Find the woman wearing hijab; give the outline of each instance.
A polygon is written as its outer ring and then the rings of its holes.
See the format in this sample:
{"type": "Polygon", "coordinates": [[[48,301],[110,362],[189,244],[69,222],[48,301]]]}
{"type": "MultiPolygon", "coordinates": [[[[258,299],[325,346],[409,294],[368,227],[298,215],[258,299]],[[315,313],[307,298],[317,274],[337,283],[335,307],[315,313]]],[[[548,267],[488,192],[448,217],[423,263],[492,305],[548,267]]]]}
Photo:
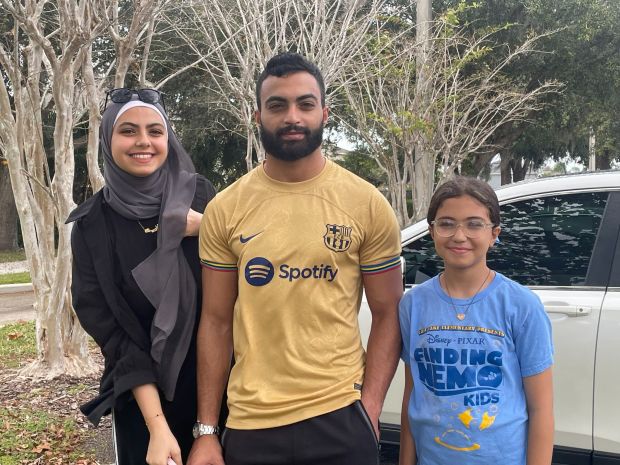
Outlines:
{"type": "Polygon", "coordinates": [[[82,325],[101,348],[105,361],[99,395],[80,408],[96,426],[102,416],[112,411],[117,465],[145,464],[164,465],[171,459],[178,465],[186,460],[192,445],[192,427],[196,419],[196,336],[201,298],[197,234],[202,211],[216,193],[211,183],[196,173],[190,158],[177,139],[166,115],[160,93],[152,89],[115,89],[108,94],[112,101],[104,111],[101,124],[100,145],[104,160],[105,187],[73,211],[66,222],[75,222],[72,235],[73,265],[73,306],[82,325]]]}

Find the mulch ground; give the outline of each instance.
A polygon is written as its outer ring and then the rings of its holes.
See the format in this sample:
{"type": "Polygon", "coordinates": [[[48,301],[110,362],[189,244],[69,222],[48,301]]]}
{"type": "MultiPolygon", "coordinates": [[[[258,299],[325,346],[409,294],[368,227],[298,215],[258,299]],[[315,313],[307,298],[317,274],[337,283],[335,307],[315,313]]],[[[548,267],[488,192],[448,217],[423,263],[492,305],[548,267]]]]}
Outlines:
{"type": "MultiPolygon", "coordinates": [[[[33,380],[18,376],[18,369],[4,368],[0,365],[0,449],[4,449],[0,455],[7,455],[15,459],[12,463],[23,465],[71,465],[107,465],[114,462],[114,455],[111,441],[111,428],[110,417],[105,417],[96,429],[79,410],[79,405],[94,397],[98,391],[99,375],[81,378],[73,378],[64,376],[51,380],[33,380]]],[[[91,355],[99,366],[103,367],[103,359],[97,348],[92,348],[91,355]]]]}

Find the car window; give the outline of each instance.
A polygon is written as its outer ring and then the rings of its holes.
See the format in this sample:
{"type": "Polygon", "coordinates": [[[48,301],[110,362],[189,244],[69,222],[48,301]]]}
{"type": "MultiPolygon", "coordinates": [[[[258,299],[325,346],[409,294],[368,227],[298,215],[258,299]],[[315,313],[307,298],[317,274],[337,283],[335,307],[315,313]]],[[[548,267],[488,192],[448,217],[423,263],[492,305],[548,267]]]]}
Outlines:
{"type": "MultiPolygon", "coordinates": [[[[489,253],[488,258],[489,266],[521,284],[533,286],[575,286],[584,285],[592,252],[609,193],[599,193],[558,195],[516,202],[502,206],[502,230],[499,243],[489,253]]],[[[403,255],[406,261],[405,281],[407,285],[418,284],[438,274],[442,268],[442,261],[436,254],[429,234],[403,247],[403,255]]]]}

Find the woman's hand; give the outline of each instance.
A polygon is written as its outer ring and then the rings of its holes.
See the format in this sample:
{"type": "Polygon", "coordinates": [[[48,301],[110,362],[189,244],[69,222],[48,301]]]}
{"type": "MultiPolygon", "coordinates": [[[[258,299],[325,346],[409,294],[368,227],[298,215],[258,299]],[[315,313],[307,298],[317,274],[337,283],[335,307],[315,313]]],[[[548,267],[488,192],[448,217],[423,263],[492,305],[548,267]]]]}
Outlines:
{"type": "Polygon", "coordinates": [[[147,465],[168,465],[168,459],[171,458],[178,465],[182,465],[180,448],[176,439],[170,429],[162,409],[159,395],[156,385],[151,383],[134,387],[132,391],[143,417],[150,436],[146,459],[147,465]]]}
{"type": "Polygon", "coordinates": [[[199,232],[200,225],[203,215],[200,213],[190,208],[188,212],[186,225],[185,236],[198,236],[199,232]]]}
{"type": "Polygon", "coordinates": [[[167,465],[169,457],[178,465],[182,465],[182,461],[181,457],[180,448],[176,439],[170,430],[164,416],[162,415],[148,422],[148,426],[150,437],[146,459],[147,465],[167,465]]]}

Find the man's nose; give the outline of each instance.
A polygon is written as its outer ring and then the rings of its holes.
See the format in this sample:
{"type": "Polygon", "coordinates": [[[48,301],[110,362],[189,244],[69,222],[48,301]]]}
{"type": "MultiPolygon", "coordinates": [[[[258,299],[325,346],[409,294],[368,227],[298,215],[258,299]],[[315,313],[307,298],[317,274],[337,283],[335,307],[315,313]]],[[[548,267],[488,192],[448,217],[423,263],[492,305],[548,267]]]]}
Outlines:
{"type": "Polygon", "coordinates": [[[295,105],[291,105],[287,111],[287,112],[285,116],[285,123],[291,125],[300,123],[300,117],[299,110],[295,105]]]}

